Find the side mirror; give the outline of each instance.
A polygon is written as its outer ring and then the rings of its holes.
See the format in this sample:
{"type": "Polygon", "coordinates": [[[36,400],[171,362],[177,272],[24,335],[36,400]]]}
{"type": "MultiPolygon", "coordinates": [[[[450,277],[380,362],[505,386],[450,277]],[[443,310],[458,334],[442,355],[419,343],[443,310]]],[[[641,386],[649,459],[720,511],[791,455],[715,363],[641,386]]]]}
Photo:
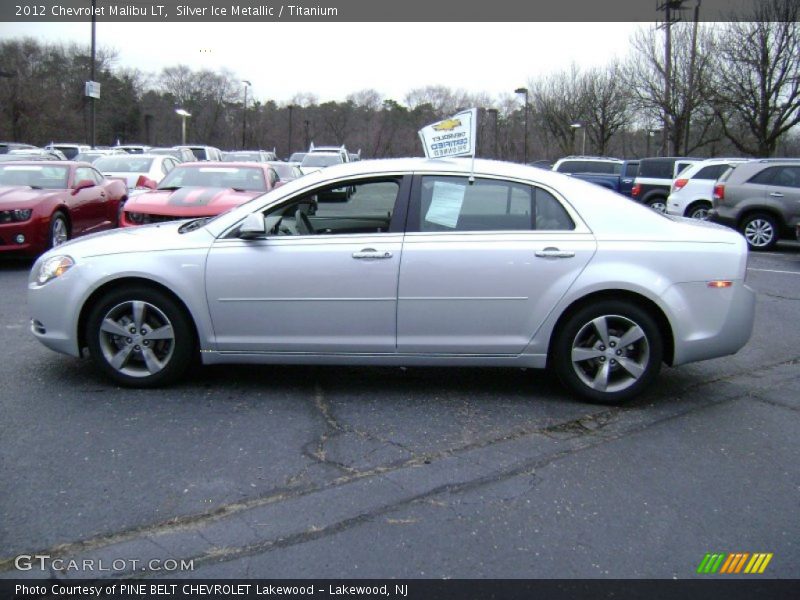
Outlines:
{"type": "Polygon", "coordinates": [[[135,186],[137,188],[145,188],[151,190],[155,190],[157,186],[155,182],[144,175],[140,175],[137,180],[135,186]]]}
{"type": "Polygon", "coordinates": [[[245,219],[239,229],[238,237],[242,239],[254,239],[266,235],[266,230],[265,221],[263,215],[259,213],[250,213],[245,219]]]}
{"type": "Polygon", "coordinates": [[[86,179],[88,180],[82,180],[78,182],[73,186],[72,193],[74,195],[80,191],[87,188],[93,187],[96,185],[94,181],[86,179]]]}

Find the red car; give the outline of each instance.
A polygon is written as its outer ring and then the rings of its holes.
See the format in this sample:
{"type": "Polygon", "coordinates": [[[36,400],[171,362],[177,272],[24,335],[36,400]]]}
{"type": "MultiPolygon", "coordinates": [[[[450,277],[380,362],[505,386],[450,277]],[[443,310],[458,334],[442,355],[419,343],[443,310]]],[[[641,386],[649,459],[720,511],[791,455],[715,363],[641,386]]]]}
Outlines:
{"type": "Polygon", "coordinates": [[[133,197],[124,204],[121,226],[132,226],[174,220],[215,216],[279,186],[279,180],[275,170],[265,163],[232,162],[226,163],[193,162],[180,164],[164,177],[156,189],[133,197]]]}
{"type": "Polygon", "coordinates": [[[122,180],[107,179],[88,163],[67,161],[16,161],[0,164],[0,253],[7,252],[35,255],[75,237],[117,227],[120,204],[127,194],[127,187],[122,180]]]}

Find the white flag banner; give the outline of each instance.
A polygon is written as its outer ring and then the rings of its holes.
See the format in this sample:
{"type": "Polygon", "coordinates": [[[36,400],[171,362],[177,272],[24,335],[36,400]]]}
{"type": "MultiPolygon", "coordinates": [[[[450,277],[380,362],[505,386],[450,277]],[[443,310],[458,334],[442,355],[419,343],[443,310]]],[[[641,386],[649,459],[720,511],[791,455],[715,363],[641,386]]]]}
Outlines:
{"type": "Polygon", "coordinates": [[[449,118],[427,126],[418,131],[422,142],[426,157],[433,158],[464,156],[474,156],[476,148],[477,109],[473,108],[460,112],[449,118]]]}

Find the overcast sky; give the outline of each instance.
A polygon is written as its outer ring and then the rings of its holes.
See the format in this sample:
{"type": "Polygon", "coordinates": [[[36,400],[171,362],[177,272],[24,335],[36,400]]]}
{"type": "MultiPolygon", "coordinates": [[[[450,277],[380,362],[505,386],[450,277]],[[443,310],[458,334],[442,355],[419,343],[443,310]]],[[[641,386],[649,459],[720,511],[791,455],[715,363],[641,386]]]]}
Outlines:
{"type": "MultiPolygon", "coordinates": [[[[371,87],[386,97],[401,101],[409,90],[430,85],[442,85],[471,92],[486,92],[495,97],[524,85],[532,77],[568,67],[573,62],[583,67],[602,66],[615,57],[622,58],[628,54],[630,35],[644,24],[636,23],[234,23],[99,23],[97,27],[97,46],[116,49],[119,65],[157,74],[163,67],[184,64],[193,68],[226,69],[254,84],[250,92],[261,101],[272,99],[284,104],[299,92],[312,93],[322,100],[343,100],[347,94],[371,87]],[[449,40],[443,48],[440,33],[445,30],[449,40]]],[[[0,39],[29,35],[42,41],[90,43],[90,23],[5,23],[0,23],[0,39]]]]}

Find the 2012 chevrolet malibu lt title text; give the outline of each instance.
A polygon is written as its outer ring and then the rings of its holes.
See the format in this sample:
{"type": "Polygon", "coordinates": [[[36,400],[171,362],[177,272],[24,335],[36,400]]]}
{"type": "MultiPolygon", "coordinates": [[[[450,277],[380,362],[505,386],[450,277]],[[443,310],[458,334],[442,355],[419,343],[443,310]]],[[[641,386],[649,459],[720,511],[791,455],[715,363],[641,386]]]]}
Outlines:
{"type": "Polygon", "coordinates": [[[714,224],[663,215],[596,186],[560,174],[515,164],[475,160],[473,177],[470,160],[392,159],[337,165],[296,180],[214,218],[165,223],[98,234],[59,246],[40,257],[32,268],[28,289],[32,333],[49,348],[78,357],[85,347],[101,370],[121,385],[151,387],[176,381],[199,352],[204,363],[262,363],[535,367],[552,366],[567,388],[594,402],[620,402],[640,393],[657,377],[662,363],[677,365],[736,353],[750,338],[754,316],[754,293],[745,283],[747,244],[739,233],[714,224]]]}

